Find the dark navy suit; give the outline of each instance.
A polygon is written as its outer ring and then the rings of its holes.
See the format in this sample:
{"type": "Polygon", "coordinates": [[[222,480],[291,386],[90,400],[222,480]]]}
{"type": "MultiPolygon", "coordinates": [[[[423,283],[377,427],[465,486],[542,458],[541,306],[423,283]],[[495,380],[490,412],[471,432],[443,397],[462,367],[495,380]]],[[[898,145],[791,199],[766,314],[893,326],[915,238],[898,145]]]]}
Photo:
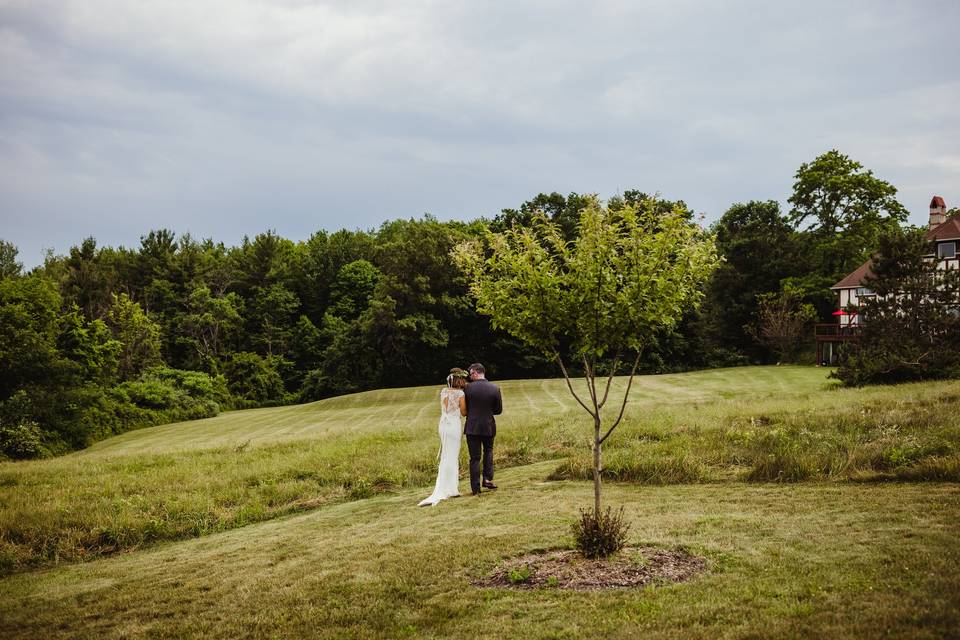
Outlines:
{"type": "Polygon", "coordinates": [[[471,488],[474,493],[480,492],[481,448],[482,455],[483,479],[492,482],[494,474],[493,463],[493,443],[496,432],[496,423],[495,416],[502,414],[502,396],[499,388],[485,379],[481,379],[468,384],[464,391],[467,413],[465,428],[470,458],[470,472],[471,488]]]}

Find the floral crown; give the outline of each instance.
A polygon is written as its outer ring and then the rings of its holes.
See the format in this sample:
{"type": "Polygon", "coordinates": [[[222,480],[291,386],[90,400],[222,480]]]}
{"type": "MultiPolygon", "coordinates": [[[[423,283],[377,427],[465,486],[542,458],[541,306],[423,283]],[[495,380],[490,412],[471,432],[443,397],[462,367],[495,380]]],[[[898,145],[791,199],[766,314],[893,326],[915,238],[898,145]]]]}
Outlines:
{"type": "Polygon", "coordinates": [[[450,373],[446,379],[448,385],[452,386],[454,379],[460,378],[464,379],[468,378],[468,372],[461,370],[459,371],[450,373]]]}

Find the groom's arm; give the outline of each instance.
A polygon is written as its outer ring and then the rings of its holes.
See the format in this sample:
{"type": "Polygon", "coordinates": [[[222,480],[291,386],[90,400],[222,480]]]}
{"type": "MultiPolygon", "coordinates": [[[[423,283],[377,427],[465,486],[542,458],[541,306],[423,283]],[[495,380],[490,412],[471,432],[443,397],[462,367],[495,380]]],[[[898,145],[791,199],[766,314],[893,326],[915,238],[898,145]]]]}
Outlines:
{"type": "Polygon", "coordinates": [[[493,415],[500,415],[502,412],[502,396],[499,387],[496,387],[496,395],[494,399],[493,408],[493,415]]]}

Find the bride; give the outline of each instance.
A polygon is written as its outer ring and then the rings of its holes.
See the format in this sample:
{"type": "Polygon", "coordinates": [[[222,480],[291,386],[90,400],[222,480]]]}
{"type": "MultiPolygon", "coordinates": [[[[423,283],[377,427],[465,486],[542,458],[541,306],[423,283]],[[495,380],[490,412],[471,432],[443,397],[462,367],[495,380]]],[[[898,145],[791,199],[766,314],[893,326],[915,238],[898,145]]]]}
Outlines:
{"type": "Polygon", "coordinates": [[[460,496],[458,485],[459,477],[459,453],[462,429],[460,417],[466,413],[465,408],[464,389],[467,383],[468,372],[455,367],[447,377],[447,387],[441,390],[440,397],[441,403],[441,416],[439,426],[439,433],[441,444],[438,474],[434,490],[430,496],[419,503],[419,506],[435,505],[443,499],[460,496]]]}

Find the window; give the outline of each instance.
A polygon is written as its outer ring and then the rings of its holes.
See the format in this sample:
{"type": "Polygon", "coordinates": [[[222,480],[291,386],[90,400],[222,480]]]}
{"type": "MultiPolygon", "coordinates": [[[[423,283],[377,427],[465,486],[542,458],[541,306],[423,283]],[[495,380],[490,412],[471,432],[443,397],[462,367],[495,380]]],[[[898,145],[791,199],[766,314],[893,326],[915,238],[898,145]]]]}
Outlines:
{"type": "Polygon", "coordinates": [[[938,244],[938,259],[955,258],[956,256],[956,242],[947,242],[938,244]]]}
{"type": "Polygon", "coordinates": [[[859,287],[857,290],[857,297],[871,296],[875,295],[875,292],[868,288],[864,287],[859,287]]]}

